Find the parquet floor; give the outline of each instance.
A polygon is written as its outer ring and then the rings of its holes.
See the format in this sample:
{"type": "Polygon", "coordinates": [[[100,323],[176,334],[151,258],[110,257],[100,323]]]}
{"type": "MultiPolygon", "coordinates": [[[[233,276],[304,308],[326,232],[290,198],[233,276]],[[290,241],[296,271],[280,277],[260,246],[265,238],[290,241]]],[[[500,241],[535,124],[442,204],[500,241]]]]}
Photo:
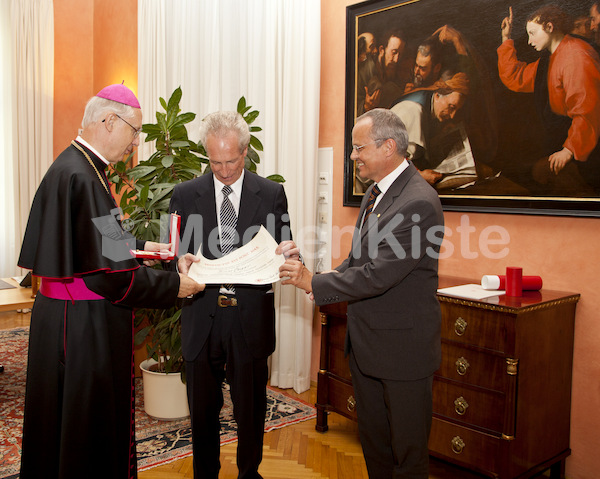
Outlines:
{"type": "MultiPolygon", "coordinates": [[[[326,434],[318,433],[315,429],[315,420],[308,421],[266,433],[264,438],[263,459],[259,472],[266,479],[312,479],[333,478],[356,479],[368,478],[355,426],[351,421],[344,420],[338,421],[331,417],[329,423],[330,429],[326,434]]],[[[192,468],[192,457],[145,471],[138,474],[139,479],[189,479],[193,477],[192,468]]],[[[237,442],[221,446],[221,464],[220,479],[237,478],[236,454],[237,442]]]]}
{"type": "MultiPolygon", "coordinates": [[[[259,472],[266,479],[369,479],[359,441],[356,423],[332,412],[328,418],[329,430],[325,433],[320,433],[315,430],[316,419],[300,423],[266,433],[264,438],[263,459],[259,472]]],[[[192,458],[190,457],[138,473],[140,479],[193,479],[192,458]]],[[[432,459],[430,466],[430,479],[482,479],[482,477],[440,461],[432,459]]],[[[236,454],[237,442],[222,446],[220,455],[221,465],[220,479],[233,479],[237,478],[236,454]]],[[[30,314],[24,314],[13,312],[0,312],[0,329],[28,326],[30,314]]],[[[312,404],[316,403],[316,387],[312,386],[310,390],[298,395],[291,390],[285,390],[286,393],[312,404]]]]}

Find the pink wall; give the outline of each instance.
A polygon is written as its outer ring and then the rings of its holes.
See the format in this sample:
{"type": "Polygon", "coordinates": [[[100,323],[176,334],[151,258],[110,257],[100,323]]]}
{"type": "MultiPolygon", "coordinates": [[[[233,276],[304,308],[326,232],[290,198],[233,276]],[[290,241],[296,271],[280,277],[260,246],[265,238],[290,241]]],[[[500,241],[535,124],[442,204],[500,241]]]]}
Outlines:
{"type": "MultiPolygon", "coordinates": [[[[445,216],[446,227],[453,235],[447,234],[444,250],[453,249],[453,254],[440,261],[440,274],[478,279],[484,274],[500,273],[508,266],[522,266],[526,274],[539,274],[544,279],[544,288],[581,293],[581,299],[577,307],[573,383],[571,441],[572,455],[567,461],[567,474],[570,479],[589,479],[597,476],[600,469],[600,455],[596,452],[600,441],[600,323],[597,312],[600,308],[600,295],[596,290],[596,268],[600,263],[600,253],[596,245],[596,238],[600,237],[600,219],[489,214],[464,214],[447,212],[445,216]],[[500,259],[487,259],[478,245],[479,234],[489,225],[497,225],[507,232],[509,240],[508,245],[490,247],[491,253],[497,253],[506,247],[507,255],[500,259]],[[460,223],[467,221],[476,232],[462,235],[462,248],[467,254],[461,253],[460,223]],[[470,259],[464,258],[474,254],[478,257],[470,259]]],[[[322,0],[322,46],[321,109],[319,147],[334,147],[334,163],[333,194],[334,200],[333,225],[340,228],[356,222],[357,208],[342,207],[343,189],[343,170],[345,83],[345,30],[346,6],[359,2],[344,0],[322,0]]],[[[319,322],[315,320],[315,342],[313,346],[312,379],[316,380],[319,352],[319,322]]],[[[350,239],[345,237],[341,250],[348,252],[350,239]]],[[[333,263],[337,264],[344,258],[333,258],[333,263]]]]}
{"type": "Polygon", "coordinates": [[[90,97],[95,94],[93,87],[93,51],[94,47],[93,32],[93,2],[77,0],[54,0],[55,62],[54,91],[54,140],[53,149],[55,157],[74,139],[81,124],[85,104],[90,97]],[[75,19],[73,12],[77,12],[75,19]]]}
{"type": "Polygon", "coordinates": [[[56,157],[76,135],[79,128],[87,100],[105,86],[125,80],[125,84],[137,94],[137,0],[54,0],[55,42],[54,157],[56,157]]]}

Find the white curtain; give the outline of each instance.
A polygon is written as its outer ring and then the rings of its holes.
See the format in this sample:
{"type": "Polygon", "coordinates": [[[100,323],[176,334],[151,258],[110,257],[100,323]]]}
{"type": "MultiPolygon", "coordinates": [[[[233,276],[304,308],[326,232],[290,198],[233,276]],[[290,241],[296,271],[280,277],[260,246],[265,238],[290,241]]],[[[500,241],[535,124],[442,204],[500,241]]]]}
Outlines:
{"type": "Polygon", "coordinates": [[[54,21],[52,0],[11,0],[1,2],[1,51],[3,68],[0,74],[0,100],[2,115],[0,127],[0,141],[3,157],[1,174],[2,190],[1,196],[2,202],[0,221],[3,226],[1,236],[3,253],[0,257],[0,275],[13,277],[17,272],[16,263],[33,196],[44,174],[52,161],[54,46],[54,21]]]}
{"type": "MultiPolygon", "coordinates": [[[[312,257],[313,236],[316,212],[316,167],[318,140],[320,62],[320,0],[223,0],[218,2],[206,0],[138,0],[139,64],[139,96],[146,122],[155,122],[154,113],[159,107],[158,96],[167,99],[176,87],[182,86],[182,110],[197,113],[196,120],[187,126],[191,139],[198,141],[198,124],[204,116],[216,110],[235,110],[239,98],[243,96],[261,114],[255,123],[264,129],[258,135],[264,146],[258,173],[264,176],[276,173],[284,177],[294,238],[307,257],[312,257]]],[[[292,387],[299,392],[310,388],[311,336],[313,306],[304,293],[296,292],[294,287],[278,287],[277,348],[271,360],[271,384],[284,388],[292,387]]],[[[149,148],[142,149],[142,159],[148,158],[149,148]]]]}

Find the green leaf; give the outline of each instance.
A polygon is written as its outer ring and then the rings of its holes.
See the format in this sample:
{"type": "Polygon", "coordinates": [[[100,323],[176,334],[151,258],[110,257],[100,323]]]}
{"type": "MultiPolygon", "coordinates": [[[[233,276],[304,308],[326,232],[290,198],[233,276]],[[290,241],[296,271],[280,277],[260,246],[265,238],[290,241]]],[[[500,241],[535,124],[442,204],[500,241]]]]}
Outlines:
{"type": "Polygon", "coordinates": [[[167,117],[163,114],[159,115],[157,112],[157,120],[161,130],[162,130],[163,133],[170,131],[169,130],[166,118],[167,117]]]}
{"type": "Polygon", "coordinates": [[[156,204],[171,193],[172,188],[170,189],[164,189],[157,192],[154,196],[152,200],[149,205],[149,208],[154,207],[156,208],[156,204]]]}
{"type": "Polygon", "coordinates": [[[166,189],[170,190],[175,187],[175,183],[171,182],[159,182],[161,183],[156,183],[153,185],[155,189],[166,189]]]}
{"type": "Polygon", "coordinates": [[[169,207],[170,201],[170,197],[167,198],[155,204],[154,203],[154,208],[158,211],[167,212],[169,207]]]}
{"type": "Polygon", "coordinates": [[[258,153],[251,148],[249,148],[247,152],[247,157],[251,159],[253,163],[260,163],[260,159],[258,153]]]}
{"type": "Polygon", "coordinates": [[[180,141],[175,141],[171,142],[171,146],[174,148],[184,148],[188,147],[190,142],[186,140],[178,140],[180,141]]]}
{"type": "Polygon", "coordinates": [[[146,176],[155,172],[157,168],[153,166],[139,165],[129,171],[129,175],[134,179],[140,179],[146,176]]]}
{"type": "Polygon", "coordinates": [[[285,183],[285,179],[280,175],[276,174],[272,175],[267,176],[267,179],[271,180],[278,183],[285,183]]]}
{"type": "Polygon", "coordinates": [[[156,241],[158,241],[160,237],[160,224],[158,220],[152,220],[150,223],[151,240],[156,241]]]}
{"type": "Polygon", "coordinates": [[[148,197],[149,189],[149,185],[145,185],[142,189],[140,193],[140,201],[142,204],[146,202],[148,197]]]}
{"type": "Polygon", "coordinates": [[[168,107],[169,108],[165,108],[167,111],[173,108],[178,106],[181,100],[182,96],[182,92],[181,87],[177,87],[174,91],[169,100],[168,107]]]}
{"type": "Polygon", "coordinates": [[[250,140],[250,144],[255,150],[262,151],[263,151],[263,145],[259,139],[253,135],[252,134],[250,140]]]}
{"type": "Polygon", "coordinates": [[[244,96],[242,96],[239,100],[238,102],[236,111],[240,112],[242,110],[246,108],[246,100],[244,96]]]}
{"type": "Polygon", "coordinates": [[[256,168],[257,170],[256,163],[253,162],[248,158],[246,156],[245,163],[245,168],[250,171],[254,173],[256,173],[256,168]]]}
{"type": "Polygon", "coordinates": [[[249,125],[254,122],[259,115],[259,111],[256,110],[249,113],[249,114],[244,117],[244,119],[249,125]]]}
{"type": "Polygon", "coordinates": [[[163,166],[163,167],[168,168],[172,166],[174,161],[174,159],[173,155],[167,155],[162,158],[161,162],[163,166]]]}
{"type": "Polygon", "coordinates": [[[174,126],[178,126],[192,122],[196,117],[196,113],[186,112],[188,113],[183,113],[177,117],[175,122],[173,124],[174,126]]]}
{"type": "Polygon", "coordinates": [[[152,324],[141,329],[135,333],[134,339],[135,345],[139,345],[143,343],[145,341],[149,334],[152,329],[152,324]]]}

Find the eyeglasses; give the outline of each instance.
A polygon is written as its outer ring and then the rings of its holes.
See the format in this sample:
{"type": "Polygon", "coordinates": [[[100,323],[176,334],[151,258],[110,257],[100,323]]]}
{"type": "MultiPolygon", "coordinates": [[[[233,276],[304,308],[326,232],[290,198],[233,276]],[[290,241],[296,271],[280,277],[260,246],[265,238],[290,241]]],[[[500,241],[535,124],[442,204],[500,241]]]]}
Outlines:
{"type": "Polygon", "coordinates": [[[359,153],[367,146],[374,143],[387,140],[388,139],[383,138],[381,139],[376,139],[368,143],[361,145],[352,145],[352,149],[358,153],[359,153]]]}
{"type": "Polygon", "coordinates": [[[134,139],[138,137],[142,129],[142,128],[137,129],[127,121],[115,113],[116,116],[130,126],[133,130],[134,131],[133,136],[134,139]]]}

